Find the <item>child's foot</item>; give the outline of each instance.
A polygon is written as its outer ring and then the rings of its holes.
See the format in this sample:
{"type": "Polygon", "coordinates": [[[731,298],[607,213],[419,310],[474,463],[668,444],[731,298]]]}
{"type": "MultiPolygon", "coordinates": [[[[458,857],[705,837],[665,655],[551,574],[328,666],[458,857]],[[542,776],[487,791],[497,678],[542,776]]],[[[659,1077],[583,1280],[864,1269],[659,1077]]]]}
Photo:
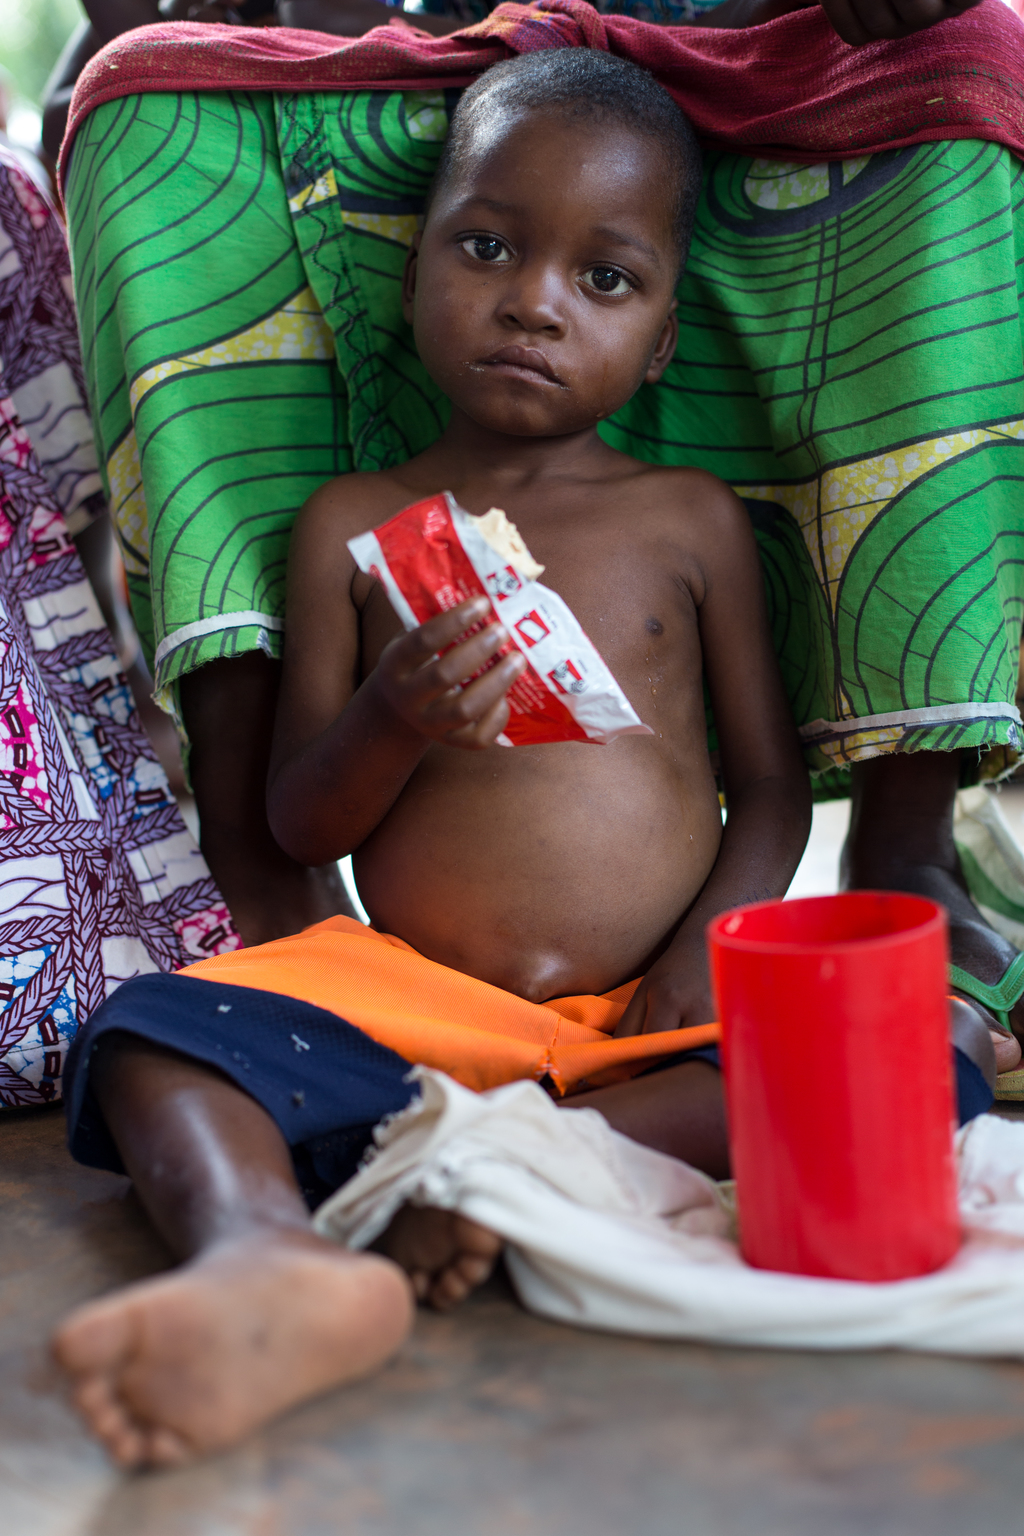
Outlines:
{"type": "Polygon", "coordinates": [[[77,1309],[57,1331],[52,1345],[56,1359],[72,1379],[74,1401],[88,1424],[121,1467],[174,1465],[230,1446],[289,1407],[373,1370],[387,1359],[408,1335],[413,1313],[408,1284],[396,1266],[372,1255],[350,1253],[308,1232],[274,1229],[222,1244],[170,1274],[141,1282],[77,1309]]]}
{"type": "Polygon", "coordinates": [[[440,1310],[447,1310],[462,1301],[490,1276],[503,1245],[501,1238],[486,1228],[456,1213],[435,1208],[405,1205],[373,1248],[395,1261],[408,1275],[417,1298],[440,1310]]]}

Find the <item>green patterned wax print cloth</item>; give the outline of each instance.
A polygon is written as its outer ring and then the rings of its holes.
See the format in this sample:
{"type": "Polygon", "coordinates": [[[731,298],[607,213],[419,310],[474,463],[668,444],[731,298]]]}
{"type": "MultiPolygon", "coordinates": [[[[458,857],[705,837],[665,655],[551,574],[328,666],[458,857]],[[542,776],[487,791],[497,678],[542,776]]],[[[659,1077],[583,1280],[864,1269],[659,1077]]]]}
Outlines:
{"type": "MultiPolygon", "coordinates": [[[[680,288],[679,353],[661,384],[646,387],[602,429],[612,444],[654,462],[701,464],[734,485],[748,506],[764,559],[776,645],[811,767],[837,792],[844,765],[879,752],[976,747],[1000,761],[1020,749],[1020,717],[1014,702],[1024,593],[1024,374],[1020,310],[1024,265],[1021,164],[995,143],[930,143],[859,159],[805,166],[711,153],[689,266],[680,288]]],[[[102,105],[79,130],[67,190],[87,377],[136,617],[164,699],[172,703],[176,679],[207,660],[256,647],[279,654],[288,532],[301,501],[329,475],[388,466],[426,446],[443,426],[447,406],[421,366],[399,308],[402,265],[456,97],[454,93],[151,94],[102,105]]]]}

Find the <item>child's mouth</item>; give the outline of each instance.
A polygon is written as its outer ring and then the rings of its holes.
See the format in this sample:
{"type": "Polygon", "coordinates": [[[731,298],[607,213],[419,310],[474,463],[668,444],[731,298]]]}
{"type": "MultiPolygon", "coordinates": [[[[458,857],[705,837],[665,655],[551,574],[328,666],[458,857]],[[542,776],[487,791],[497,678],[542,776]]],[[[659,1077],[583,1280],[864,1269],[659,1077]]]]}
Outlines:
{"type": "Polygon", "coordinates": [[[507,376],[522,378],[534,382],[542,381],[566,387],[541,351],[516,344],[511,344],[497,350],[481,361],[477,366],[498,370],[507,376]]]}

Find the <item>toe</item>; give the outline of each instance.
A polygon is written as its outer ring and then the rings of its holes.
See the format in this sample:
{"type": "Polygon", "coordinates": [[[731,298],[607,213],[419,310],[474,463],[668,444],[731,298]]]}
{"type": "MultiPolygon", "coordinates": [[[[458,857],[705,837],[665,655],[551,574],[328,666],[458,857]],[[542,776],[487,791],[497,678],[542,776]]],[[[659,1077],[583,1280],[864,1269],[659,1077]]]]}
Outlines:
{"type": "Polygon", "coordinates": [[[1020,1065],[1022,1054],[1021,1046],[1014,1036],[1001,1030],[990,1029],[996,1060],[996,1070],[998,1074],[1014,1070],[1020,1065]]]}
{"type": "Polygon", "coordinates": [[[54,1358],[65,1371],[75,1376],[113,1370],[126,1355],[130,1347],[132,1325],[123,1308],[108,1306],[102,1302],[84,1306],[72,1314],[52,1336],[51,1347],[54,1358]]]}
{"type": "Polygon", "coordinates": [[[111,1379],[106,1373],[98,1373],[81,1378],[73,1387],[71,1395],[76,1406],[82,1414],[90,1417],[105,1410],[116,1401],[111,1379]]]}
{"type": "Polygon", "coordinates": [[[108,1443],[115,1439],[132,1424],[132,1418],[114,1391],[110,1377],[96,1376],[85,1380],[75,1387],[71,1395],[74,1405],[96,1435],[108,1443]]]}
{"type": "Polygon", "coordinates": [[[192,1450],[181,1436],[169,1428],[160,1427],[154,1429],[146,1436],[145,1457],[146,1464],[156,1467],[168,1468],[183,1465],[192,1458],[192,1450]]]}
{"type": "Polygon", "coordinates": [[[441,1271],[435,1278],[429,1293],[430,1304],[437,1310],[442,1311],[451,1309],[466,1299],[472,1288],[462,1277],[453,1265],[441,1271]]]}
{"type": "Polygon", "coordinates": [[[469,1254],[462,1254],[453,1266],[467,1286],[471,1288],[476,1287],[484,1283],[492,1272],[495,1260],[493,1256],[484,1256],[469,1254]]]}
{"type": "Polygon", "coordinates": [[[101,1437],[109,1455],[118,1467],[128,1470],[147,1466],[147,1437],[145,1431],[131,1425],[112,1438],[101,1437]]]}
{"type": "Polygon", "coordinates": [[[455,1222],[454,1237],[461,1254],[468,1254],[495,1259],[502,1245],[501,1237],[491,1230],[466,1217],[458,1216],[455,1222]]]}
{"type": "Polygon", "coordinates": [[[106,1442],[112,1442],[123,1432],[130,1428],[132,1423],[130,1416],[115,1402],[107,1400],[91,1405],[84,1404],[81,1399],[76,1397],[75,1402],[92,1431],[106,1442]]]}
{"type": "Polygon", "coordinates": [[[119,1466],[127,1468],[142,1464],[146,1461],[145,1449],[146,1431],[115,1393],[111,1379],[105,1376],[96,1376],[82,1381],[72,1393],[72,1400],[90,1429],[103,1444],[111,1457],[119,1466]]]}

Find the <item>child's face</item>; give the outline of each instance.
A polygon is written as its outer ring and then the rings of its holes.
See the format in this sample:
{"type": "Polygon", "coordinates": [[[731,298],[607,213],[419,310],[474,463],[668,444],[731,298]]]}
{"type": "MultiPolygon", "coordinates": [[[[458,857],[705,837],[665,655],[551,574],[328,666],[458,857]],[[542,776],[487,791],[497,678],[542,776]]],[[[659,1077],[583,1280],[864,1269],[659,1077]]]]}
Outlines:
{"type": "Polygon", "coordinates": [[[580,431],[608,416],[629,399],[644,380],[657,380],[673,355],[676,337],[674,290],[679,256],[672,232],[674,201],[667,160],[652,140],[618,125],[574,122],[557,113],[545,112],[476,130],[472,152],[435,198],[418,248],[409,256],[405,305],[424,367],[453,403],[481,426],[513,435],[550,437],[580,431]]]}

